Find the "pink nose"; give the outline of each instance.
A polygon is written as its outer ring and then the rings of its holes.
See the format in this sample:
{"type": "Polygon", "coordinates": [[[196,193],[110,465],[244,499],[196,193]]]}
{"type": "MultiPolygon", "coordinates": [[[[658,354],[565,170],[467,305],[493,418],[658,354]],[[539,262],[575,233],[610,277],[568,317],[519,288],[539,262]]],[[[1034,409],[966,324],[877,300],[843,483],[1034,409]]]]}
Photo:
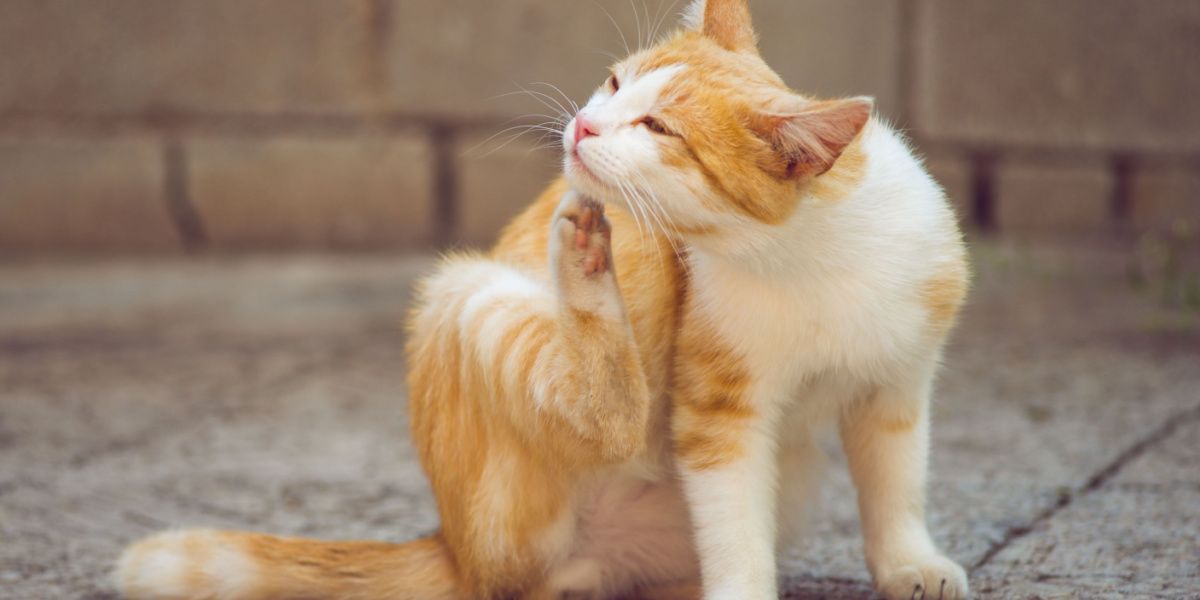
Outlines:
{"type": "Polygon", "coordinates": [[[599,135],[599,132],[595,124],[588,120],[582,112],[576,114],[574,135],[575,137],[575,144],[577,145],[585,138],[599,135]]]}

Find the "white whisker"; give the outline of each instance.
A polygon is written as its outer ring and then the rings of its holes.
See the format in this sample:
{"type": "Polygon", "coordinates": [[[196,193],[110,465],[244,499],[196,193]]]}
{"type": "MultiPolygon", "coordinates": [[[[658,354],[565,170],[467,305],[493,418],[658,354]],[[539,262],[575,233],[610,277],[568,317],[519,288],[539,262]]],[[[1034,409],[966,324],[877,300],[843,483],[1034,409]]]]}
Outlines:
{"type": "Polygon", "coordinates": [[[572,107],[574,113],[578,113],[580,107],[564,92],[557,86],[551,83],[545,82],[534,82],[534,85],[541,85],[546,86],[552,89],[562,96],[565,101],[572,107]]]}
{"type": "Polygon", "coordinates": [[[596,5],[605,15],[616,30],[620,37],[627,55],[631,53],[627,39],[619,25],[615,19],[607,9],[606,9],[596,0],[592,0],[592,3],[596,5]]]}
{"type": "Polygon", "coordinates": [[[518,84],[521,89],[537,99],[553,111],[557,111],[561,115],[569,119],[573,113],[567,110],[556,98],[545,93],[535,90],[530,90],[518,84]],[[547,100],[553,104],[548,103],[547,100]]]}
{"type": "Polygon", "coordinates": [[[663,3],[660,3],[660,9],[663,9],[659,16],[654,28],[655,33],[654,34],[655,41],[657,41],[660,30],[667,22],[667,20],[674,12],[680,0],[673,0],[669,6],[663,3]]]}
{"type": "Polygon", "coordinates": [[[637,33],[637,40],[639,44],[637,49],[639,51],[645,47],[642,38],[642,34],[641,19],[634,0],[629,0],[629,4],[635,18],[635,22],[637,33]]]}

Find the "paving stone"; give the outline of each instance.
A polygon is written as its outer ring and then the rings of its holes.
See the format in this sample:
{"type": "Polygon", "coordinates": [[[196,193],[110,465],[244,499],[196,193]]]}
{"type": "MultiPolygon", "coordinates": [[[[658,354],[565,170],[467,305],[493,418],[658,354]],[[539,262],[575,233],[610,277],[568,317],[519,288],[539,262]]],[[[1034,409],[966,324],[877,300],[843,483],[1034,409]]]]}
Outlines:
{"type": "Polygon", "coordinates": [[[1120,0],[1072,0],[1048,3],[1037,0],[940,2],[920,0],[916,6],[914,105],[915,125],[921,134],[937,138],[993,144],[1026,144],[1074,147],[1196,151],[1200,146],[1200,105],[1183,100],[1200,95],[1200,71],[1188,67],[1200,56],[1200,38],[1194,34],[1200,23],[1200,4],[1187,0],[1154,1],[1152,11],[1145,4],[1120,0]]]}
{"type": "Polygon", "coordinates": [[[218,248],[359,248],[382,247],[419,248],[429,244],[434,212],[432,151],[421,136],[403,137],[330,138],[204,139],[190,143],[188,150],[191,195],[211,243],[218,248]]]}
{"type": "Polygon", "coordinates": [[[152,140],[138,138],[92,139],[0,137],[0,252],[13,253],[96,250],[123,251],[169,250],[178,248],[179,240],[163,194],[164,174],[161,146],[152,140]]]}
{"type": "Polygon", "coordinates": [[[1000,230],[1005,232],[1062,233],[1093,233],[1105,230],[1112,220],[1113,176],[1104,165],[1064,165],[1009,162],[998,165],[996,170],[994,196],[996,221],[1000,230]]]}
{"type": "Polygon", "coordinates": [[[1094,491],[1083,495],[998,554],[980,573],[980,591],[997,598],[1059,597],[1114,598],[1140,597],[1193,598],[1200,589],[1200,571],[1197,567],[1200,545],[1195,533],[1200,527],[1200,473],[1195,467],[1200,437],[1200,419],[1192,418],[1184,430],[1160,442],[1140,458],[1124,466],[1114,480],[1094,491]]]}
{"type": "MultiPolygon", "coordinates": [[[[402,334],[398,327],[414,277],[430,267],[427,259],[306,258],[101,263],[89,265],[0,265],[0,510],[0,573],[16,573],[16,584],[0,587],[0,598],[112,598],[105,575],[123,543],[168,526],[220,526],[311,536],[406,539],[435,526],[435,510],[407,437],[403,390],[402,334]]],[[[950,556],[969,566],[1066,497],[1074,500],[1045,524],[1003,550],[973,577],[980,598],[1026,597],[1080,589],[1085,597],[1122,592],[1186,598],[1194,582],[1176,563],[1194,549],[1196,423],[1181,428],[1164,442],[1152,437],[1164,424],[1197,409],[1200,315],[1162,308],[1126,282],[1120,249],[979,243],[974,252],[976,280],[970,305],[948,351],[935,402],[929,510],[932,534],[950,556]],[[1094,493],[1080,491],[1132,446],[1148,441],[1156,443],[1094,493]],[[1145,579],[1129,579],[1125,552],[1145,563],[1145,579]],[[1168,530],[1134,528],[1160,518],[1168,530]]],[[[870,598],[853,499],[843,460],[832,443],[833,466],[810,537],[782,560],[786,597],[870,598]]]]}
{"type": "Polygon", "coordinates": [[[495,240],[501,228],[533,201],[550,182],[561,173],[560,146],[555,145],[546,149],[538,149],[538,145],[555,144],[553,139],[537,141],[538,135],[525,134],[520,140],[510,140],[511,133],[497,136],[474,136],[461,141],[458,146],[459,178],[458,243],[485,247],[495,240]]]}
{"type": "Polygon", "coordinates": [[[371,108],[382,69],[373,63],[369,3],[319,0],[185,0],[168,3],[151,0],[126,0],[82,4],[68,0],[9,0],[0,4],[0,73],[0,108],[21,112],[33,111],[66,114],[122,114],[170,111],[230,112],[322,112],[371,108]]]}

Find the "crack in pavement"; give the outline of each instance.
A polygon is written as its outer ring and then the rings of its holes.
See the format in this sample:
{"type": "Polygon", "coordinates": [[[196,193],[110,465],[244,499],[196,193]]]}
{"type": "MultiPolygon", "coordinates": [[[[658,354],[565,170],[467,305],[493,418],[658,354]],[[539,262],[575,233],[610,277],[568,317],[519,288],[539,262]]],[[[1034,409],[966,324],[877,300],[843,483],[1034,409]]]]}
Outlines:
{"type": "Polygon", "coordinates": [[[1095,473],[1079,488],[1072,492],[1061,493],[1053,505],[1042,511],[1027,523],[1010,527],[1001,540],[988,549],[981,558],[968,569],[969,574],[973,574],[986,565],[997,555],[1017,541],[1031,533],[1040,525],[1048,521],[1070,505],[1077,499],[1097,490],[1114,477],[1131,461],[1143,455],[1153,447],[1162,443],[1184,425],[1200,419],[1200,404],[1171,416],[1161,425],[1123,451],[1107,465],[1095,473]]]}

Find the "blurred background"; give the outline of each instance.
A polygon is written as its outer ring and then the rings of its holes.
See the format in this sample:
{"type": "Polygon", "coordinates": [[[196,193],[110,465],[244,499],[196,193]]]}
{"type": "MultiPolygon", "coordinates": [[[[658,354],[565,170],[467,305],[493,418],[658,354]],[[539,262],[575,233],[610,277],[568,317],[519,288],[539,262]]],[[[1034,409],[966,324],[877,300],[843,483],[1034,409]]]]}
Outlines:
{"type": "MultiPolygon", "coordinates": [[[[2,0],[0,12],[0,249],[7,254],[238,252],[246,250],[413,250],[484,243],[552,177],[558,164],[554,148],[531,153],[539,135],[527,135],[504,146],[508,133],[482,143],[529,113],[554,114],[523,87],[567,104],[547,82],[579,103],[603,80],[610,55],[624,56],[625,41],[633,46],[661,21],[660,31],[673,28],[681,1],[442,0],[2,0]]],[[[948,191],[968,228],[1004,236],[1117,236],[1195,226],[1200,203],[1200,3],[1190,0],[937,1],[933,0],[756,0],[753,5],[764,55],[793,88],[823,96],[873,94],[882,114],[908,133],[948,191]]]]}
{"type": "MultiPolygon", "coordinates": [[[[414,283],[445,249],[483,245],[556,174],[560,160],[551,137],[509,128],[553,119],[561,105],[586,100],[612,60],[654,32],[673,28],[681,0],[0,0],[0,598],[114,600],[109,568],[124,543],[167,527],[210,526],[330,538],[409,539],[437,527],[436,509],[406,434],[403,318],[414,283]]],[[[907,133],[957,208],[972,251],[974,283],[965,314],[950,341],[935,403],[929,518],[938,545],[968,568],[979,598],[1122,597],[1196,598],[1200,593],[1200,395],[1200,0],[750,0],[766,60],[797,90],[823,96],[874,95],[881,114],[907,133]]],[[[844,468],[833,469],[811,542],[781,559],[786,598],[872,599],[862,559],[853,492],[844,468]]]]}

